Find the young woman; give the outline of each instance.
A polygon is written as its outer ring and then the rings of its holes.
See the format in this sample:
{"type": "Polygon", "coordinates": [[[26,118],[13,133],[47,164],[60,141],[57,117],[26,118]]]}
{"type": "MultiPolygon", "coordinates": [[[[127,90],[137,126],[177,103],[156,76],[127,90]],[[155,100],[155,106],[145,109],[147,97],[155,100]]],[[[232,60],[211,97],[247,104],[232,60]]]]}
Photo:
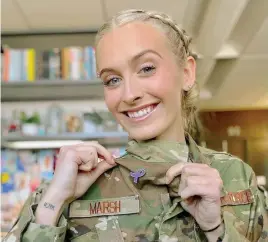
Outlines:
{"type": "Polygon", "coordinates": [[[138,241],[142,242],[149,241],[268,241],[268,219],[264,201],[256,184],[254,173],[251,168],[240,160],[228,154],[205,149],[198,147],[189,134],[192,124],[196,101],[198,94],[195,78],[196,63],[190,48],[190,38],[167,15],[150,11],[129,10],[120,13],[102,27],[96,37],[96,53],[98,73],[104,85],[105,101],[110,111],[129,134],[130,139],[125,156],[116,159],[103,147],[96,142],[87,142],[72,146],[63,147],[60,151],[59,162],[52,183],[41,186],[27,201],[16,223],[4,241],[138,241]]]}

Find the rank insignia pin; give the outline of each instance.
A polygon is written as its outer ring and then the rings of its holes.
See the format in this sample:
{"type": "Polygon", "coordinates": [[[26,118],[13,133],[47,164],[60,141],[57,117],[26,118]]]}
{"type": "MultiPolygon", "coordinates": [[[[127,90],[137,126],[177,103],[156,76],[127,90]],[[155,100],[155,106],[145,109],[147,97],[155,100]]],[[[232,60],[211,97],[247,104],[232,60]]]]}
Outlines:
{"type": "Polygon", "coordinates": [[[138,179],[143,176],[144,176],[146,172],[145,173],[145,169],[140,169],[135,172],[130,172],[130,176],[134,178],[134,183],[138,183],[138,179]]]}

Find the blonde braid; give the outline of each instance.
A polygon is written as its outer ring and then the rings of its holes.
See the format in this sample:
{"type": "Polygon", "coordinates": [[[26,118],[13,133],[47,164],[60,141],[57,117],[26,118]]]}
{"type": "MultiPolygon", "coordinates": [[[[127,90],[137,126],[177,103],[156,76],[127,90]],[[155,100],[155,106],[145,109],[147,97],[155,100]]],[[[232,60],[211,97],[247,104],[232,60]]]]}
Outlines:
{"type": "Polygon", "coordinates": [[[163,13],[154,12],[152,11],[148,11],[147,13],[150,17],[161,21],[165,24],[169,26],[177,33],[179,37],[182,42],[182,45],[184,49],[185,53],[186,56],[190,56],[191,54],[189,47],[190,44],[192,39],[187,34],[185,30],[181,28],[167,15],[163,13]]]}
{"type": "MultiPolygon", "coordinates": [[[[174,53],[178,58],[180,63],[184,64],[187,59],[187,57],[191,56],[197,60],[197,55],[193,53],[190,47],[191,41],[191,36],[187,35],[186,31],[181,28],[173,21],[171,17],[163,13],[158,12],[154,11],[148,11],[136,9],[131,9],[129,10],[125,10],[120,12],[116,15],[108,22],[103,25],[99,30],[96,37],[96,45],[105,33],[116,27],[120,26],[136,21],[149,22],[158,27],[167,34],[170,43],[174,53]]],[[[196,110],[197,110],[196,105],[199,95],[199,90],[197,84],[195,84],[187,91],[182,91],[182,114],[184,129],[188,132],[194,136],[198,131],[196,125],[197,121],[196,110]]]]}

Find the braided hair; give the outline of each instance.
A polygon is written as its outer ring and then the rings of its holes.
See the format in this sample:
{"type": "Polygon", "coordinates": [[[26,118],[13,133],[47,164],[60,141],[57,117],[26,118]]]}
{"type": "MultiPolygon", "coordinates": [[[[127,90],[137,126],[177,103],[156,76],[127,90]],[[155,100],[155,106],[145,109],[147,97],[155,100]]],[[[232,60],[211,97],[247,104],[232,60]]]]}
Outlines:
{"type": "MultiPolygon", "coordinates": [[[[145,22],[149,23],[158,28],[165,33],[168,38],[172,50],[177,58],[179,64],[184,65],[188,57],[191,56],[195,59],[197,59],[197,55],[193,53],[190,46],[192,38],[188,35],[187,35],[186,31],[181,28],[176,23],[171,17],[166,14],[160,12],[154,11],[148,11],[136,9],[131,9],[122,11],[117,14],[109,21],[102,26],[99,30],[96,37],[96,45],[105,34],[112,29],[136,21],[145,22]]],[[[182,106],[182,116],[183,120],[184,130],[194,136],[198,133],[198,128],[196,124],[197,119],[196,112],[196,103],[198,100],[199,94],[199,90],[196,83],[187,91],[183,90],[181,94],[182,106]]]]}

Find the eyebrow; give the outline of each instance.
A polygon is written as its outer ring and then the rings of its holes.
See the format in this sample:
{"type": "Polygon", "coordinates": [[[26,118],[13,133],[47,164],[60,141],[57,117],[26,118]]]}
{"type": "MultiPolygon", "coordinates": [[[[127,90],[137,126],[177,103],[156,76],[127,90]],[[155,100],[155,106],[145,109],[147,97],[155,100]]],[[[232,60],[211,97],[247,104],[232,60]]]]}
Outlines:
{"type": "MultiPolygon", "coordinates": [[[[136,61],[143,56],[148,53],[152,53],[158,56],[162,59],[162,56],[157,52],[151,49],[147,49],[143,51],[142,51],[131,58],[130,62],[134,62],[136,61]]],[[[111,68],[105,68],[103,69],[99,72],[99,77],[101,77],[101,75],[105,72],[111,72],[115,70],[111,68]]]]}

